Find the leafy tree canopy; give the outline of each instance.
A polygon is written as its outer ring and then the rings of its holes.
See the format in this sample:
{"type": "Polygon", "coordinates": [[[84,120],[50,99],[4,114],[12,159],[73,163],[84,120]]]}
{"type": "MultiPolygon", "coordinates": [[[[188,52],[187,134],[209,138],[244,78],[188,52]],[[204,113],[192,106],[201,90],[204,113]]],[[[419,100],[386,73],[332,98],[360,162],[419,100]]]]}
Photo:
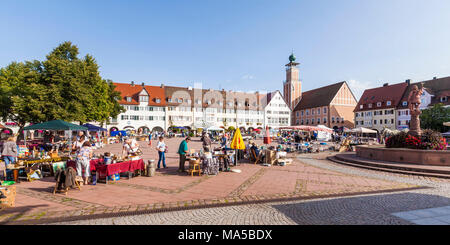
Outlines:
{"type": "Polygon", "coordinates": [[[433,107],[423,110],[421,115],[420,116],[421,128],[424,129],[432,129],[441,132],[445,132],[445,127],[442,123],[450,121],[450,109],[449,107],[445,108],[443,104],[439,103],[440,104],[435,104],[433,107]]]}
{"type": "Polygon", "coordinates": [[[80,60],[78,48],[70,42],[64,42],[47,55],[44,61],[13,62],[9,65],[0,69],[0,116],[4,121],[9,120],[16,122],[22,127],[28,122],[40,122],[58,119],[68,121],[77,121],[81,123],[94,121],[105,122],[111,117],[115,117],[125,109],[118,103],[120,95],[114,88],[113,82],[102,79],[99,72],[99,67],[93,56],[87,55],[80,60]]]}

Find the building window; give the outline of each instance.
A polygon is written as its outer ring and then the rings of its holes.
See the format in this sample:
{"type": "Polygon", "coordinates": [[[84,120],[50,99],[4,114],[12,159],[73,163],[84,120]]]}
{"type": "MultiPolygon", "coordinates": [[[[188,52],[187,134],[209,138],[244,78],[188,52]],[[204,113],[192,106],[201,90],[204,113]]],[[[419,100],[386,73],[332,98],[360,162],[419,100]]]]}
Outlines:
{"type": "Polygon", "coordinates": [[[377,120],[374,120],[373,123],[375,126],[377,124],[377,120]]]}
{"type": "Polygon", "coordinates": [[[340,122],[340,118],[337,117],[336,119],[336,123],[339,123],[340,122]]]}
{"type": "Polygon", "coordinates": [[[335,118],[333,116],[331,119],[332,123],[335,123],[335,118]]]}
{"type": "Polygon", "coordinates": [[[372,108],[372,104],[369,104],[368,107],[371,108],[372,108]]]}
{"type": "Polygon", "coordinates": [[[296,115],[296,117],[299,117],[299,112],[297,110],[296,115]]]}
{"type": "Polygon", "coordinates": [[[391,106],[391,101],[387,101],[386,105],[389,106],[391,106]]]}
{"type": "Polygon", "coordinates": [[[143,95],[139,97],[139,101],[142,102],[148,102],[148,96],[143,95]]]}
{"type": "Polygon", "coordinates": [[[126,97],[126,101],[128,102],[131,102],[132,100],[132,98],[130,97],[126,97]]]}
{"type": "Polygon", "coordinates": [[[317,114],[320,115],[320,110],[321,112],[320,108],[318,109],[317,110],[317,114]]]}
{"type": "Polygon", "coordinates": [[[325,116],[323,119],[323,123],[327,123],[327,120],[325,116]]]}
{"type": "Polygon", "coordinates": [[[320,124],[320,118],[317,118],[317,123],[320,124]]]}
{"type": "Polygon", "coordinates": [[[447,96],[444,96],[440,98],[440,102],[447,102],[447,96]]]}
{"type": "Polygon", "coordinates": [[[383,120],[381,118],[379,121],[380,124],[383,124],[383,120]]]}
{"type": "Polygon", "coordinates": [[[301,125],[305,124],[304,123],[304,120],[301,120],[301,125]]]}
{"type": "Polygon", "coordinates": [[[326,114],[327,112],[327,108],[325,108],[327,107],[323,108],[323,113],[326,114]]]}
{"type": "Polygon", "coordinates": [[[302,109],[301,114],[302,117],[304,115],[304,111],[302,109]]]}
{"type": "Polygon", "coordinates": [[[306,115],[309,115],[309,110],[306,110],[306,115]]]}
{"type": "Polygon", "coordinates": [[[382,102],[381,104],[381,102],[377,102],[377,107],[381,107],[382,102]]]}
{"type": "Polygon", "coordinates": [[[156,103],[160,103],[161,101],[162,100],[158,98],[156,99],[155,100],[156,103]]]}
{"type": "Polygon", "coordinates": [[[394,124],[394,119],[391,119],[391,124],[394,124]]]}
{"type": "Polygon", "coordinates": [[[403,101],[402,104],[403,106],[407,106],[408,104],[408,102],[407,101],[403,101]]]}
{"type": "Polygon", "coordinates": [[[311,120],[311,124],[314,124],[314,120],[315,121],[313,117],[311,120]]]}
{"type": "Polygon", "coordinates": [[[388,122],[386,118],[384,121],[384,124],[388,124],[388,122]]]}
{"type": "Polygon", "coordinates": [[[309,123],[309,119],[306,119],[306,125],[310,124],[309,123]]]}

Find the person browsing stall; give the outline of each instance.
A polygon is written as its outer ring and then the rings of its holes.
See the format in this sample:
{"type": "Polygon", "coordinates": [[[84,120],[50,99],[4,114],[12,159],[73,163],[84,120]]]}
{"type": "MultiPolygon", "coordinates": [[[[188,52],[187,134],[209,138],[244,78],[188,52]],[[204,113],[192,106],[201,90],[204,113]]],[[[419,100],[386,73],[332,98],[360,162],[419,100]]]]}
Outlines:
{"type": "Polygon", "coordinates": [[[76,161],[77,165],[77,175],[81,177],[83,176],[82,172],[84,168],[84,175],[83,180],[84,178],[84,184],[87,186],[90,175],[90,158],[91,160],[93,154],[92,151],[90,143],[87,141],[85,141],[82,146],[79,150],[78,149],[76,161]]]}
{"type": "Polygon", "coordinates": [[[178,153],[180,155],[180,159],[178,172],[183,172],[185,171],[184,164],[185,166],[186,157],[187,153],[188,155],[188,144],[190,141],[191,140],[190,137],[188,137],[180,143],[178,153]]]}
{"type": "Polygon", "coordinates": [[[129,155],[133,153],[136,153],[139,149],[139,145],[135,139],[127,138],[125,141],[125,143],[123,149],[123,155],[129,155]]]}
{"type": "MultiPolygon", "coordinates": [[[[6,168],[7,168],[9,164],[14,164],[16,161],[17,154],[18,152],[16,143],[14,137],[9,137],[6,142],[4,142],[1,148],[1,154],[6,168]]],[[[10,176],[12,173],[12,171],[8,169],[6,169],[6,177],[10,176]]]]}
{"type": "Polygon", "coordinates": [[[160,169],[160,164],[162,160],[163,163],[163,167],[166,168],[167,168],[165,161],[165,157],[166,145],[164,141],[164,137],[160,136],[159,139],[156,149],[157,148],[159,156],[159,159],[157,168],[160,169]]]}

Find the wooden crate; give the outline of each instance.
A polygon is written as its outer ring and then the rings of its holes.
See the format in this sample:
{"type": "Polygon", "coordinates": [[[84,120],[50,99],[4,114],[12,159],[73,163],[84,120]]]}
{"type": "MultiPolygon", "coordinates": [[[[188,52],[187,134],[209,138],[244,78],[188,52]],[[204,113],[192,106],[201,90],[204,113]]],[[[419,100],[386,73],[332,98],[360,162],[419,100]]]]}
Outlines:
{"type": "Polygon", "coordinates": [[[1,189],[1,190],[6,197],[5,199],[0,199],[0,209],[7,208],[15,207],[16,188],[15,186],[6,186],[6,189],[1,189]]]}

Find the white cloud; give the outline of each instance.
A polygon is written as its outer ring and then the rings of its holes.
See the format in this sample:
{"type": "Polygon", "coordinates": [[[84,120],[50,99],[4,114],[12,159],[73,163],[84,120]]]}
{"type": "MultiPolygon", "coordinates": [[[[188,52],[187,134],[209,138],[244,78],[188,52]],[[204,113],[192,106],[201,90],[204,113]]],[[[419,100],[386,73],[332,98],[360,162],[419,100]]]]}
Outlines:
{"type": "Polygon", "coordinates": [[[242,76],[241,79],[246,80],[253,80],[255,77],[254,76],[249,74],[246,74],[242,76]]]}
{"type": "Polygon", "coordinates": [[[374,88],[376,86],[371,82],[363,82],[354,80],[350,80],[349,79],[348,84],[351,90],[355,96],[358,101],[366,89],[374,88]]]}

